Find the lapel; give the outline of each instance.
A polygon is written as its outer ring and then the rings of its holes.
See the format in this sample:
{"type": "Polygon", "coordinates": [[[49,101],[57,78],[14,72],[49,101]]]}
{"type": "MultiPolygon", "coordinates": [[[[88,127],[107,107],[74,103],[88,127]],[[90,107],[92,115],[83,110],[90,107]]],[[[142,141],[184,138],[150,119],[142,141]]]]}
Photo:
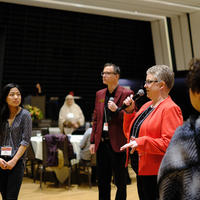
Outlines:
{"type": "Polygon", "coordinates": [[[103,116],[104,112],[105,98],[107,90],[107,88],[106,88],[102,91],[102,95],[101,93],[99,100],[101,103],[100,104],[100,108],[101,116],[103,116]]]}
{"type": "Polygon", "coordinates": [[[117,89],[115,94],[114,103],[117,105],[118,102],[120,97],[121,97],[122,91],[123,93],[123,87],[122,87],[119,85],[117,89]]]}

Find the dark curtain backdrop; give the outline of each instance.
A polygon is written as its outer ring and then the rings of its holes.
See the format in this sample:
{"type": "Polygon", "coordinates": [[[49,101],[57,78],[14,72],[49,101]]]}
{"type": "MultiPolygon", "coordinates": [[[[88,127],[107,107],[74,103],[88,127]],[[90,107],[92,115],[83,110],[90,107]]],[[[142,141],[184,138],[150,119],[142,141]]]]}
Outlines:
{"type": "Polygon", "coordinates": [[[149,22],[131,20],[72,12],[42,8],[3,3],[0,3],[0,25],[1,43],[5,45],[1,51],[0,60],[2,75],[1,84],[3,85],[9,82],[16,82],[22,86],[26,95],[32,94],[35,82],[40,82],[48,99],[53,96],[59,97],[61,105],[69,91],[74,91],[74,94],[82,97],[85,102],[88,114],[91,116],[93,109],[96,91],[104,87],[102,84],[100,73],[105,62],[113,62],[121,67],[121,78],[136,79],[144,79],[146,69],[155,63],[151,31],[151,26],[149,22]]]}

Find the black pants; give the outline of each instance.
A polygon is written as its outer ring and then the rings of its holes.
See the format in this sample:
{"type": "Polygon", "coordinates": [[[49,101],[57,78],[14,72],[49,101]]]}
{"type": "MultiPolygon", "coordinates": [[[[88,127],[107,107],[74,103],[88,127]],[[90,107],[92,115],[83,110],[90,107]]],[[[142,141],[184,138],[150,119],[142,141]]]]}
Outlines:
{"type": "MultiPolygon", "coordinates": [[[[137,187],[139,198],[141,200],[157,200],[158,198],[157,178],[157,175],[153,175],[141,176],[138,175],[136,176],[137,180],[137,187]]],[[[138,174],[138,154],[135,150],[133,154],[130,154],[131,162],[132,169],[133,169],[136,174],[138,174]]]]}
{"type": "Polygon", "coordinates": [[[139,197],[140,200],[157,200],[158,198],[157,181],[157,177],[156,175],[148,176],[138,176],[138,175],[136,176],[137,180],[137,186],[139,197]]]}
{"type": "Polygon", "coordinates": [[[19,160],[15,166],[12,170],[2,170],[0,167],[0,190],[2,197],[3,200],[17,200],[19,192],[21,186],[24,173],[24,165],[23,160],[19,160]]]}
{"type": "Polygon", "coordinates": [[[123,152],[114,152],[109,141],[105,141],[100,143],[97,151],[97,170],[98,182],[99,196],[99,200],[110,200],[111,186],[111,182],[112,174],[113,172],[114,178],[114,182],[117,187],[117,190],[115,200],[126,200],[126,174],[127,174],[125,166],[126,154],[123,152]]]}

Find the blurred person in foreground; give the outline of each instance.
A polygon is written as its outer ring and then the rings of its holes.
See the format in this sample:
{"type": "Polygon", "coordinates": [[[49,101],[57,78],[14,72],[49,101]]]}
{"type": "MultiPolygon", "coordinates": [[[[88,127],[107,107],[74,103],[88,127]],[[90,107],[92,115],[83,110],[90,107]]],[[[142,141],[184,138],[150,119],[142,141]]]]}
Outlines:
{"type": "Polygon", "coordinates": [[[72,132],[79,128],[79,127],[84,125],[85,121],[85,119],[82,111],[80,107],[75,103],[74,98],[73,96],[69,94],[69,95],[66,96],[65,101],[63,105],[60,110],[59,115],[59,120],[58,120],[60,131],[61,129],[61,133],[68,134],[72,134],[72,132]]]}
{"type": "Polygon", "coordinates": [[[128,140],[127,144],[121,147],[121,151],[130,148],[131,166],[136,173],[137,183],[137,187],[140,200],[154,200],[158,199],[157,178],[158,170],[162,159],[165,153],[171,138],[173,136],[174,132],[178,126],[182,125],[183,119],[181,110],[173,101],[169,95],[169,93],[174,84],[174,74],[168,66],[162,65],[157,65],[148,69],[146,73],[145,90],[146,88],[147,96],[151,101],[145,103],[136,113],[135,108],[135,103],[132,99],[132,97],[127,97],[123,104],[129,106],[125,109],[124,118],[124,132],[128,140]]]}
{"type": "Polygon", "coordinates": [[[187,78],[187,83],[189,88],[189,92],[190,100],[192,105],[196,111],[192,113],[188,120],[180,127],[176,131],[172,139],[165,155],[163,159],[159,170],[158,181],[159,188],[160,200],[172,200],[176,199],[187,200],[200,200],[200,59],[192,59],[189,65],[190,69],[187,78]]]}
{"type": "Polygon", "coordinates": [[[93,155],[96,151],[97,163],[97,169],[99,196],[99,200],[110,200],[111,190],[111,182],[112,174],[113,172],[115,183],[117,190],[115,200],[126,200],[126,176],[127,172],[125,166],[126,155],[125,152],[120,152],[120,147],[126,143],[126,139],[123,132],[123,111],[119,111],[119,107],[121,107],[125,98],[131,94],[133,94],[133,91],[126,89],[118,84],[119,79],[120,75],[120,68],[114,64],[110,63],[106,63],[101,74],[103,78],[103,83],[108,87],[101,90],[97,91],[96,95],[95,106],[93,117],[93,125],[92,129],[90,150],[93,155]]]}
{"type": "Polygon", "coordinates": [[[0,148],[1,146],[0,153],[0,191],[2,195],[2,200],[14,200],[18,199],[18,195],[20,190],[24,173],[25,157],[25,152],[29,144],[32,131],[32,121],[30,113],[25,109],[22,108],[22,95],[20,87],[15,84],[11,83],[6,85],[3,89],[1,97],[0,114],[0,148]]]}

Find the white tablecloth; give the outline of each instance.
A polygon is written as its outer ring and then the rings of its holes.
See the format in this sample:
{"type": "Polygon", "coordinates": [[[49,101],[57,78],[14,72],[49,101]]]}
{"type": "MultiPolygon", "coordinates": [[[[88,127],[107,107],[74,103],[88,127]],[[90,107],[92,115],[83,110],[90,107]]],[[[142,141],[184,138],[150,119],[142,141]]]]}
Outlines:
{"type": "Polygon", "coordinates": [[[42,160],[43,156],[42,155],[42,136],[32,136],[31,139],[31,143],[35,154],[35,158],[42,160]]]}
{"type": "Polygon", "coordinates": [[[73,159],[71,162],[72,165],[77,164],[79,162],[80,158],[80,145],[79,145],[83,137],[83,135],[70,135],[69,137],[70,141],[72,144],[73,145],[74,153],[76,153],[76,159],[73,159]]]}
{"type": "MultiPolygon", "coordinates": [[[[73,146],[74,152],[76,153],[77,157],[76,159],[71,160],[71,164],[73,165],[78,163],[80,159],[80,149],[79,145],[81,140],[83,137],[83,135],[70,135],[69,138],[73,146]]],[[[31,136],[31,141],[32,145],[35,155],[36,158],[41,160],[43,159],[42,152],[42,136],[33,136],[32,138],[31,136]]],[[[50,168],[51,172],[53,170],[56,174],[57,179],[62,183],[66,180],[69,175],[69,171],[68,167],[64,167],[60,168],[56,167],[52,167],[50,168]]]]}

